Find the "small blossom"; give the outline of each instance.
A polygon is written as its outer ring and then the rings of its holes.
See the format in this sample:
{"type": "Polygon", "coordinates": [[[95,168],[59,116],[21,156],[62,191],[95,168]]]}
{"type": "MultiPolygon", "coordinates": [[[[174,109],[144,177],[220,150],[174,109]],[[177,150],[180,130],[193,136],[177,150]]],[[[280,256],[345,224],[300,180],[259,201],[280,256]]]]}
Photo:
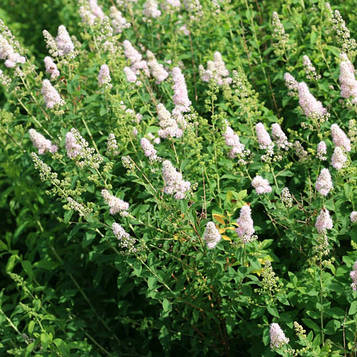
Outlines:
{"type": "Polygon", "coordinates": [[[127,212],[129,208],[129,204],[126,202],[110,194],[108,190],[102,189],[101,193],[104,199],[109,206],[110,208],[110,214],[113,215],[120,213],[121,216],[128,216],[129,213],[127,212]]]}
{"type": "Polygon", "coordinates": [[[207,61],[207,69],[206,71],[202,65],[199,66],[199,70],[202,81],[207,82],[213,79],[215,83],[220,86],[224,85],[228,85],[232,82],[232,78],[229,77],[229,72],[226,68],[220,52],[214,52],[214,61],[207,61]]]}
{"type": "Polygon", "coordinates": [[[351,286],[354,291],[356,291],[357,289],[357,261],[354,262],[356,263],[354,263],[352,271],[350,272],[350,276],[352,280],[352,282],[351,286]]]}
{"type": "Polygon", "coordinates": [[[283,56],[286,51],[289,47],[288,42],[289,42],[289,38],[287,34],[286,35],[285,30],[281,22],[277,13],[273,11],[272,18],[273,38],[275,42],[273,43],[274,51],[277,56],[283,56]]]}
{"type": "Polygon", "coordinates": [[[331,160],[332,165],[336,170],[340,170],[345,164],[347,160],[342,148],[337,146],[338,147],[335,147],[331,160]]]}
{"type": "Polygon", "coordinates": [[[67,55],[68,54],[74,51],[74,45],[69,35],[65,26],[61,24],[58,28],[58,33],[56,38],[56,42],[59,56],[67,55]]]}
{"type": "Polygon", "coordinates": [[[115,222],[112,225],[112,229],[114,234],[118,239],[129,238],[129,235],[124,229],[121,225],[115,222]]]}
{"type": "Polygon", "coordinates": [[[323,141],[322,141],[318,144],[317,149],[317,156],[319,159],[319,160],[323,161],[327,160],[326,153],[327,155],[327,147],[325,142],[323,141]]]}
{"type": "Polygon", "coordinates": [[[76,138],[72,131],[71,131],[66,134],[66,148],[67,154],[69,158],[73,159],[80,155],[82,151],[82,146],[78,143],[76,138]]]}
{"type": "Polygon", "coordinates": [[[295,79],[291,74],[287,72],[287,73],[284,74],[284,78],[286,87],[289,89],[289,95],[296,95],[298,92],[298,83],[295,79]]]}
{"type": "Polygon", "coordinates": [[[107,154],[115,156],[119,154],[119,152],[117,142],[114,134],[112,133],[111,132],[108,136],[107,143],[107,154]]]}
{"type": "Polygon", "coordinates": [[[293,198],[288,188],[286,187],[285,186],[282,190],[281,195],[281,199],[283,204],[287,207],[292,207],[293,203],[293,198]]]}
{"type": "Polygon", "coordinates": [[[39,155],[46,153],[44,152],[49,152],[54,153],[58,150],[57,146],[53,145],[52,144],[50,140],[46,139],[43,135],[39,133],[35,130],[30,128],[29,132],[30,138],[33,144],[38,150],[39,155]]]}
{"type": "Polygon", "coordinates": [[[231,127],[227,124],[226,129],[226,130],[224,134],[225,141],[228,146],[232,147],[232,148],[229,154],[230,158],[233,158],[240,154],[243,154],[245,146],[242,144],[240,142],[238,135],[236,135],[231,127]]]}
{"type": "Polygon", "coordinates": [[[314,96],[310,93],[309,89],[305,82],[302,82],[298,85],[299,103],[304,112],[307,117],[315,116],[318,117],[323,117],[327,115],[327,110],[323,107],[321,102],[316,100],[314,96]]]}
{"type": "Polygon", "coordinates": [[[185,36],[189,36],[190,32],[187,28],[187,27],[186,25],[182,25],[179,29],[179,31],[183,33],[185,36]]]}
{"type": "Polygon", "coordinates": [[[269,149],[273,147],[274,145],[269,135],[264,126],[260,121],[255,127],[257,138],[259,145],[261,149],[269,149]]]}
{"type": "Polygon", "coordinates": [[[160,126],[161,128],[158,133],[161,138],[174,137],[179,138],[183,135],[183,131],[178,126],[177,122],[172,116],[162,103],[157,104],[157,110],[159,121],[160,126]]]}
{"type": "Polygon", "coordinates": [[[114,6],[113,6],[111,7],[110,8],[110,16],[112,20],[112,25],[114,32],[114,34],[122,33],[123,30],[128,28],[132,25],[131,24],[127,22],[125,18],[123,17],[121,12],[114,6]]]}
{"type": "Polygon", "coordinates": [[[82,137],[77,129],[73,128],[72,127],[71,131],[66,134],[66,146],[67,156],[72,159],[76,159],[76,164],[80,167],[88,166],[93,168],[98,169],[103,159],[99,153],[95,154],[95,150],[89,147],[88,142],[82,137]]]}
{"type": "Polygon", "coordinates": [[[332,229],[333,227],[333,223],[328,210],[323,208],[324,209],[321,209],[319,216],[318,216],[316,221],[315,226],[318,232],[318,233],[322,233],[326,232],[327,229],[332,229]]]}
{"type": "Polygon", "coordinates": [[[334,124],[331,125],[331,133],[334,144],[339,147],[343,147],[347,152],[351,151],[351,145],[350,141],[347,136],[344,132],[338,125],[334,123],[334,124]]]}
{"type": "Polygon", "coordinates": [[[252,181],[252,185],[256,190],[257,194],[259,194],[270,193],[272,190],[271,185],[270,187],[269,181],[260,176],[256,176],[252,181]]]}
{"type": "Polygon", "coordinates": [[[149,161],[154,161],[158,160],[157,153],[156,149],[154,147],[147,138],[142,138],[140,144],[141,142],[141,146],[145,154],[145,156],[149,158],[151,160],[149,161]]]}
{"type": "Polygon", "coordinates": [[[352,211],[350,215],[350,219],[352,223],[356,223],[357,221],[357,211],[352,211]]]}
{"type": "Polygon", "coordinates": [[[314,80],[318,80],[322,77],[318,74],[317,74],[315,67],[312,65],[311,61],[308,56],[304,55],[303,58],[303,63],[306,75],[308,79],[314,80]]]}
{"type": "Polygon", "coordinates": [[[164,192],[167,194],[175,194],[175,199],[181,199],[185,198],[185,194],[190,188],[190,182],[182,180],[182,174],[177,171],[173,166],[169,160],[165,160],[163,163],[163,177],[165,185],[164,188],[164,192]]]}
{"type": "Polygon", "coordinates": [[[272,323],[270,326],[270,345],[272,349],[278,349],[282,347],[284,345],[289,343],[289,339],[286,337],[284,333],[280,327],[278,323],[272,323]]]}
{"type": "Polygon", "coordinates": [[[204,233],[204,240],[206,241],[208,249],[213,249],[218,243],[221,239],[221,236],[218,230],[213,222],[208,222],[204,233]]]}
{"type": "Polygon", "coordinates": [[[5,61],[5,66],[9,68],[13,68],[19,63],[25,63],[26,59],[14,50],[14,48],[8,41],[4,36],[0,35],[0,59],[6,60],[5,61]]]}
{"type": "Polygon", "coordinates": [[[128,82],[135,83],[137,81],[137,77],[135,73],[134,73],[130,67],[124,67],[124,72],[128,81],[128,82]]]}
{"type": "Polygon", "coordinates": [[[41,92],[44,98],[45,103],[47,108],[48,108],[52,109],[54,106],[59,105],[59,106],[64,105],[64,102],[57,91],[52,85],[48,79],[44,79],[46,80],[43,80],[41,92]]]}
{"type": "Polygon", "coordinates": [[[298,156],[300,161],[302,161],[306,159],[308,155],[308,153],[307,152],[299,141],[295,141],[293,144],[293,147],[297,156],[298,156]]]}
{"type": "Polygon", "coordinates": [[[132,64],[139,62],[142,60],[142,56],[132,45],[129,40],[125,40],[123,43],[124,51],[125,56],[130,60],[132,64]]]}
{"type": "Polygon", "coordinates": [[[241,208],[239,217],[237,220],[238,228],[236,228],[236,232],[241,239],[244,244],[251,242],[253,239],[253,235],[255,231],[253,224],[254,224],[252,219],[251,216],[251,209],[249,205],[245,205],[241,208]]]}
{"type": "Polygon", "coordinates": [[[315,186],[316,189],[321,195],[326,196],[327,196],[330,191],[333,187],[333,185],[330,173],[328,169],[327,168],[323,168],[320,173],[320,174],[317,179],[315,186]]]}
{"type": "Polygon", "coordinates": [[[287,150],[291,144],[288,141],[287,137],[283,131],[278,123],[274,123],[271,127],[272,127],[272,134],[273,138],[276,142],[278,147],[283,149],[287,150]]]}
{"type": "Polygon", "coordinates": [[[152,76],[156,79],[157,83],[161,83],[162,82],[167,78],[169,74],[168,73],[164,68],[162,64],[158,63],[154,55],[151,51],[148,50],[146,54],[147,54],[148,60],[147,64],[150,69],[152,76]]]}
{"type": "Polygon", "coordinates": [[[174,67],[172,71],[172,76],[174,83],[173,87],[174,93],[173,100],[176,106],[174,111],[181,112],[189,112],[190,110],[191,101],[189,100],[186,86],[185,79],[179,67],[174,67]]]}
{"type": "Polygon", "coordinates": [[[143,15],[149,18],[151,18],[149,17],[155,18],[159,17],[161,15],[161,11],[158,9],[158,5],[156,1],[154,0],[147,0],[144,5],[143,15]]]}
{"type": "Polygon", "coordinates": [[[59,56],[59,52],[57,46],[57,44],[55,40],[51,34],[46,30],[42,30],[44,31],[42,32],[46,43],[46,48],[48,49],[51,56],[55,57],[59,56]]]}
{"type": "Polygon", "coordinates": [[[357,81],[355,78],[355,71],[354,67],[348,58],[346,54],[341,54],[340,57],[341,58],[339,79],[341,90],[341,96],[346,99],[351,98],[353,104],[357,104],[357,81]]]}
{"type": "Polygon", "coordinates": [[[114,234],[119,241],[119,247],[123,249],[125,249],[130,253],[134,253],[138,250],[135,247],[136,239],[130,236],[124,229],[121,225],[115,222],[112,225],[112,230],[114,234]]]}
{"type": "Polygon", "coordinates": [[[79,213],[79,216],[83,217],[88,216],[91,212],[92,210],[89,208],[83,205],[72,198],[71,197],[67,197],[68,206],[79,213]]]}
{"type": "Polygon", "coordinates": [[[97,0],[88,0],[89,5],[90,9],[94,16],[101,20],[103,20],[105,16],[105,15],[101,7],[97,4],[97,0]]]}
{"type": "Polygon", "coordinates": [[[57,78],[60,74],[60,73],[56,65],[51,57],[47,56],[44,59],[45,69],[46,67],[46,72],[50,74],[51,75],[51,79],[53,79],[57,78]]]}
{"type": "Polygon", "coordinates": [[[101,65],[100,70],[98,76],[98,82],[100,86],[106,85],[110,83],[111,80],[109,68],[106,64],[102,64],[104,65],[101,65]]]}

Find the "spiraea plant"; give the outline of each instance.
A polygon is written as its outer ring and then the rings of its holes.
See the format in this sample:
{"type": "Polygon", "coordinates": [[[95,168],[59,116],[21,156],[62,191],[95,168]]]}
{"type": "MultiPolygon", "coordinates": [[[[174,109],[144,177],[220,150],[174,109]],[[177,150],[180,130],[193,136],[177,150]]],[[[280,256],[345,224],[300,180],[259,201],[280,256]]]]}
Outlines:
{"type": "Polygon", "coordinates": [[[5,22],[0,23],[0,77],[4,94],[1,115],[1,210],[8,213],[1,231],[0,250],[3,262],[0,302],[1,352],[9,355],[98,356],[160,356],[187,353],[193,356],[355,356],[357,352],[357,130],[356,113],[357,83],[354,66],[356,47],[353,30],[335,5],[321,1],[222,1],[191,0],[131,1],[82,0],[77,3],[62,1],[57,31],[43,29],[42,52],[27,50],[20,37],[16,38],[5,22]]]}

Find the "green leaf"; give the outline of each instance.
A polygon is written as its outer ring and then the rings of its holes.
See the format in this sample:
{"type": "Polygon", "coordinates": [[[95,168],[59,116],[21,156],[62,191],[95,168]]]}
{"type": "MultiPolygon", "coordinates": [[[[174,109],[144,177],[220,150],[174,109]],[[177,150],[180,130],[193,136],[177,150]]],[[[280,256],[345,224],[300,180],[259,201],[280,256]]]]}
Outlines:
{"type": "Polygon", "coordinates": [[[357,301],[353,301],[351,304],[348,314],[351,315],[353,315],[357,313],[357,301]]]}
{"type": "Polygon", "coordinates": [[[35,322],[32,320],[31,320],[28,326],[28,333],[31,334],[32,334],[33,330],[35,326],[35,322]]]}
{"type": "Polygon", "coordinates": [[[148,279],[148,286],[151,291],[154,287],[157,280],[156,277],[150,276],[148,279]]]}
{"type": "Polygon", "coordinates": [[[267,311],[273,316],[279,318],[279,314],[276,308],[276,307],[269,305],[267,307],[267,311]]]}
{"type": "Polygon", "coordinates": [[[162,306],[163,304],[163,310],[166,312],[170,312],[172,308],[172,306],[170,302],[165,298],[163,301],[162,306]]]}

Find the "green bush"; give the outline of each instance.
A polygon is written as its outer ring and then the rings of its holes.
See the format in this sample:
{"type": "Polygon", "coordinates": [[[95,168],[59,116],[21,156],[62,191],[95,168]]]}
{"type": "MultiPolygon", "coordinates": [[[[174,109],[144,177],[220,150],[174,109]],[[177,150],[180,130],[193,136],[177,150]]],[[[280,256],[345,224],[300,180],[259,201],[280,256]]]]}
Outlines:
{"type": "MultiPolygon", "coordinates": [[[[28,49],[14,40],[4,24],[0,32],[13,51],[0,40],[1,76],[6,101],[1,112],[0,188],[0,213],[6,215],[1,231],[0,251],[3,263],[0,302],[1,351],[10,355],[97,356],[217,355],[286,356],[353,356],[357,351],[357,293],[350,284],[357,281],[357,227],[353,213],[357,210],[357,162],[356,83],[353,66],[357,45],[342,17],[323,1],[252,2],[243,1],[185,1],[178,7],[141,1],[116,2],[130,27],[115,23],[111,0],[94,7],[96,2],[36,2],[29,10],[41,15],[28,19],[19,2],[5,7],[7,21],[23,24],[14,28],[28,49]],[[45,44],[54,62],[45,73],[45,44]],[[330,172],[333,185],[321,177],[321,173],[330,172]],[[39,40],[43,28],[49,31],[44,40],[39,40]],[[317,149],[322,140],[326,145],[326,152],[317,149]],[[287,84],[286,72],[293,76],[287,84]]],[[[352,3],[347,1],[340,10],[353,21],[352,3]]]]}

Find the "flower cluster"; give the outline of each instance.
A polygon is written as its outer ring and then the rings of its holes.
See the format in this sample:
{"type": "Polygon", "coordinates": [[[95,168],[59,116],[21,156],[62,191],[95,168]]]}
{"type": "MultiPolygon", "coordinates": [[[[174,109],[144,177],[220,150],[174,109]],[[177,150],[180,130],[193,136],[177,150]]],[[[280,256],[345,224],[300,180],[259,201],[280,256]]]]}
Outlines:
{"type": "Polygon", "coordinates": [[[281,194],[281,198],[282,202],[285,206],[289,208],[292,207],[293,203],[293,198],[288,188],[289,187],[284,187],[282,190],[281,194]]]}
{"type": "Polygon", "coordinates": [[[156,0],[147,0],[144,5],[143,15],[149,18],[156,18],[160,16],[161,14],[161,12],[158,8],[158,4],[156,0]]]}
{"type": "Polygon", "coordinates": [[[272,135],[274,140],[275,140],[278,147],[285,150],[288,150],[291,145],[288,140],[287,137],[281,128],[281,126],[277,123],[275,123],[271,125],[272,131],[272,135]]]}
{"type": "Polygon", "coordinates": [[[91,212],[92,210],[75,200],[71,197],[68,196],[67,199],[68,207],[78,212],[79,214],[79,216],[84,217],[88,216],[91,212]]]}
{"type": "Polygon", "coordinates": [[[191,183],[182,179],[182,174],[176,171],[172,164],[168,159],[163,162],[163,177],[165,185],[164,188],[164,192],[167,194],[175,194],[175,199],[181,199],[185,198],[185,194],[190,188],[191,183]]]}
{"type": "Polygon", "coordinates": [[[298,87],[299,83],[296,80],[290,73],[286,72],[284,75],[285,84],[289,91],[288,95],[292,96],[296,96],[298,93],[298,87]]]}
{"type": "Polygon", "coordinates": [[[356,223],[357,221],[357,211],[352,211],[350,215],[350,219],[352,223],[356,223]]]}
{"type": "Polygon", "coordinates": [[[113,33],[115,34],[122,33],[122,31],[130,27],[132,25],[131,24],[127,22],[125,18],[123,17],[121,12],[114,6],[110,7],[110,17],[112,21],[113,33]]]}
{"type": "Polygon", "coordinates": [[[153,145],[152,145],[148,139],[144,138],[142,138],[140,142],[142,148],[146,157],[147,157],[151,160],[149,161],[154,161],[158,160],[157,152],[153,145]]]}
{"type": "Polygon", "coordinates": [[[71,131],[66,134],[66,146],[67,156],[72,159],[77,159],[77,164],[81,167],[88,166],[98,170],[100,163],[104,160],[99,154],[95,154],[93,148],[89,148],[87,142],[80,134],[77,129],[72,128],[71,131]]]}
{"type": "Polygon", "coordinates": [[[204,233],[204,239],[206,242],[208,249],[211,249],[215,247],[221,239],[221,236],[219,232],[214,223],[215,222],[208,222],[204,233]]]}
{"type": "Polygon", "coordinates": [[[331,125],[331,133],[333,141],[333,142],[337,147],[341,147],[346,151],[351,151],[351,145],[350,141],[347,136],[344,132],[338,125],[334,123],[334,124],[331,125]]]}
{"type": "Polygon", "coordinates": [[[326,153],[327,155],[327,147],[325,142],[323,141],[321,141],[317,146],[317,156],[319,160],[323,161],[327,160],[326,153]]]}
{"type": "Polygon", "coordinates": [[[324,208],[322,209],[321,209],[320,213],[316,220],[315,226],[319,234],[320,233],[325,233],[327,229],[332,229],[333,227],[333,223],[328,210],[324,208]]]}
{"type": "Polygon", "coordinates": [[[110,214],[114,215],[118,213],[123,217],[128,216],[129,212],[128,214],[129,205],[128,203],[110,194],[108,190],[104,189],[101,192],[101,193],[104,199],[109,206],[110,208],[110,214]]]}
{"type": "Polygon", "coordinates": [[[252,185],[256,190],[257,194],[259,194],[270,193],[272,190],[271,185],[270,187],[269,181],[258,175],[253,179],[251,183],[252,185]]]}
{"type": "Polygon", "coordinates": [[[214,61],[207,61],[207,70],[201,64],[199,67],[200,76],[202,81],[207,82],[213,80],[216,84],[220,86],[224,85],[228,85],[232,82],[232,78],[229,76],[229,72],[226,68],[224,61],[223,61],[221,53],[217,51],[214,54],[214,61]]]}
{"type": "Polygon", "coordinates": [[[282,347],[284,345],[289,343],[289,339],[286,337],[284,333],[280,327],[278,323],[272,323],[270,326],[270,345],[272,349],[278,349],[282,347]]]}
{"type": "Polygon", "coordinates": [[[352,38],[351,37],[349,29],[346,26],[345,22],[342,17],[339,11],[337,10],[332,11],[330,5],[327,3],[326,5],[331,17],[332,26],[335,31],[337,35],[337,40],[342,47],[342,51],[345,53],[349,53],[355,51],[357,47],[357,45],[356,41],[352,38]]]}
{"type": "Polygon", "coordinates": [[[50,74],[52,80],[57,78],[60,74],[59,70],[58,70],[57,66],[54,62],[52,58],[48,56],[47,55],[44,59],[44,61],[46,72],[50,74]]]}
{"type": "Polygon", "coordinates": [[[299,103],[304,112],[307,117],[314,117],[321,118],[321,119],[327,116],[328,115],[327,110],[323,107],[321,102],[316,100],[314,96],[310,93],[309,89],[305,82],[301,82],[298,86],[299,103]]]}
{"type": "Polygon", "coordinates": [[[0,59],[5,60],[5,66],[9,68],[13,68],[19,63],[25,63],[26,60],[24,56],[22,56],[14,50],[14,48],[3,35],[0,34],[0,59]]]}
{"type": "Polygon", "coordinates": [[[251,217],[251,209],[249,205],[245,205],[241,208],[239,217],[237,220],[238,228],[234,229],[244,244],[246,244],[250,242],[256,238],[256,236],[254,236],[255,230],[253,224],[253,220],[251,217]]]}
{"type": "Polygon", "coordinates": [[[337,170],[339,170],[344,167],[345,163],[347,162],[347,158],[342,148],[338,146],[336,147],[335,148],[333,154],[331,158],[331,163],[333,167],[337,170]]]}
{"type": "Polygon", "coordinates": [[[143,70],[146,76],[150,76],[150,73],[148,67],[147,62],[142,59],[142,55],[133,47],[130,41],[126,40],[123,43],[125,57],[129,59],[131,63],[131,67],[129,68],[130,67],[126,67],[124,70],[129,82],[134,82],[134,76],[135,74],[135,78],[140,72],[140,70],[143,70]],[[129,71],[128,72],[128,68],[131,70],[129,71]]]}
{"type": "Polygon", "coordinates": [[[230,150],[229,156],[230,158],[234,158],[238,155],[239,155],[243,154],[245,146],[242,144],[240,142],[238,135],[235,134],[233,130],[228,124],[228,121],[226,124],[226,130],[224,134],[225,141],[228,146],[232,147],[231,152],[230,150]]]}
{"type": "Polygon", "coordinates": [[[98,82],[100,86],[107,85],[111,82],[110,72],[109,68],[106,64],[102,64],[104,65],[101,65],[100,70],[98,76],[98,82]]]}
{"type": "Polygon", "coordinates": [[[288,48],[288,44],[289,38],[287,34],[286,35],[285,30],[280,20],[278,14],[275,12],[273,12],[272,17],[273,37],[274,41],[275,41],[273,45],[274,47],[274,51],[277,56],[280,56],[284,54],[288,48]]]}
{"type": "Polygon", "coordinates": [[[161,128],[158,133],[161,138],[174,137],[180,138],[181,137],[183,133],[182,129],[179,128],[177,122],[170,113],[161,102],[157,106],[157,111],[159,120],[159,124],[161,128]]]}
{"type": "Polygon", "coordinates": [[[339,79],[341,90],[341,96],[346,99],[351,98],[351,102],[354,104],[357,104],[357,81],[355,78],[355,71],[354,67],[348,58],[346,54],[341,54],[340,57],[341,58],[339,79]]]}
{"type": "Polygon", "coordinates": [[[255,127],[257,138],[259,145],[260,148],[265,150],[272,151],[274,144],[271,139],[267,131],[264,126],[260,121],[259,123],[257,123],[255,127]]]}
{"type": "Polygon", "coordinates": [[[190,110],[191,101],[189,100],[186,86],[185,79],[179,67],[174,67],[172,71],[172,76],[174,83],[173,87],[174,93],[173,99],[175,106],[174,112],[177,113],[189,112],[190,110]]]}
{"type": "Polygon", "coordinates": [[[136,252],[136,248],[134,247],[136,240],[127,233],[121,225],[115,222],[112,225],[112,230],[114,234],[119,241],[119,247],[128,251],[128,253],[134,253],[136,252]]]}
{"type": "Polygon", "coordinates": [[[107,153],[110,155],[116,156],[119,154],[118,145],[114,134],[112,133],[111,132],[108,136],[107,143],[107,153]]]}
{"type": "Polygon", "coordinates": [[[65,104],[64,102],[57,91],[52,85],[48,79],[44,79],[46,80],[43,80],[41,92],[44,98],[45,103],[47,108],[51,109],[58,105],[59,106],[61,106],[65,104]]]}
{"type": "Polygon", "coordinates": [[[321,195],[326,196],[327,196],[330,191],[333,187],[333,185],[330,173],[328,169],[327,168],[323,168],[320,173],[320,174],[317,179],[315,186],[316,189],[321,195]]]}
{"type": "Polygon", "coordinates": [[[305,72],[308,79],[317,81],[318,80],[321,78],[321,75],[317,74],[316,69],[312,64],[310,58],[306,55],[304,55],[303,58],[303,63],[305,72]]]}
{"type": "Polygon", "coordinates": [[[46,153],[44,152],[56,153],[58,149],[56,145],[52,145],[51,141],[45,138],[44,136],[33,129],[30,129],[29,132],[30,138],[33,144],[38,150],[39,155],[46,153]]]}
{"type": "Polygon", "coordinates": [[[58,51],[58,55],[61,56],[67,55],[73,52],[74,50],[74,45],[65,26],[61,24],[58,28],[58,30],[57,37],[55,38],[58,51]]]}
{"type": "Polygon", "coordinates": [[[164,69],[163,65],[158,63],[154,55],[151,51],[147,50],[146,54],[148,59],[147,63],[150,69],[150,71],[152,75],[156,80],[158,84],[164,81],[168,76],[168,72],[164,69]]]}

